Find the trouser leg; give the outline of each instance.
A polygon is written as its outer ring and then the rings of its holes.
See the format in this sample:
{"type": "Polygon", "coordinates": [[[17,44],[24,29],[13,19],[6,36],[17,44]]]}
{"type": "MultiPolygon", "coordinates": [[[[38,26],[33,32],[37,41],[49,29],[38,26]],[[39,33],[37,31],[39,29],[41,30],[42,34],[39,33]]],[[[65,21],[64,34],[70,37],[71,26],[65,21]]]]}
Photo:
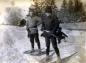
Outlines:
{"type": "Polygon", "coordinates": [[[56,38],[55,37],[51,37],[51,39],[52,45],[58,57],[59,56],[60,56],[59,50],[57,45],[56,38]]]}
{"type": "Polygon", "coordinates": [[[39,50],[40,48],[41,50],[39,38],[39,34],[37,32],[35,35],[35,40],[37,44],[39,50]]]}
{"type": "Polygon", "coordinates": [[[49,55],[50,47],[50,39],[51,38],[45,37],[46,45],[47,49],[46,47],[46,55],[49,55]]]}
{"type": "Polygon", "coordinates": [[[34,35],[32,34],[30,34],[30,39],[32,50],[34,49],[34,35]]]}
{"type": "Polygon", "coordinates": [[[62,43],[61,42],[61,38],[58,38],[58,44],[62,43]]]}
{"type": "Polygon", "coordinates": [[[30,35],[30,30],[28,28],[27,31],[28,35],[27,35],[29,39],[30,35]]]}

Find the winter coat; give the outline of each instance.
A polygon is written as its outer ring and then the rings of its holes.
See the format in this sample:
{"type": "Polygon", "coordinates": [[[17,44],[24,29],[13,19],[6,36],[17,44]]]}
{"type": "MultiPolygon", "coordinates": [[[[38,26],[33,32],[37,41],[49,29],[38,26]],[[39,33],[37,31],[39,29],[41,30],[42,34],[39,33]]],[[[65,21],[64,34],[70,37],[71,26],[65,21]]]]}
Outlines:
{"type": "Polygon", "coordinates": [[[42,28],[44,31],[42,35],[42,36],[46,36],[50,37],[51,36],[55,36],[56,34],[57,29],[59,26],[58,22],[58,18],[56,17],[51,16],[53,15],[46,16],[48,15],[43,15],[42,20],[43,20],[42,23],[42,28]],[[50,32],[47,32],[48,31],[50,32]]]}
{"type": "Polygon", "coordinates": [[[42,22],[42,26],[44,29],[45,30],[53,32],[55,32],[59,26],[58,23],[58,18],[54,17],[54,19],[52,15],[49,16],[43,15],[42,19],[43,21],[42,22]]]}
{"type": "Polygon", "coordinates": [[[26,27],[28,31],[28,28],[31,34],[36,33],[38,33],[38,28],[37,27],[41,22],[41,18],[37,16],[32,17],[28,16],[27,18],[26,16],[26,27]]]}

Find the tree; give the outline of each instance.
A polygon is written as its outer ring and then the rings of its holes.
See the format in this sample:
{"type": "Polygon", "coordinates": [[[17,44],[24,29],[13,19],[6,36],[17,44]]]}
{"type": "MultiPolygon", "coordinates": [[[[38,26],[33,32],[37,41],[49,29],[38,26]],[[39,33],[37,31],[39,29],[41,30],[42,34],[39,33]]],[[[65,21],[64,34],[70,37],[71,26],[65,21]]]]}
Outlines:
{"type": "Polygon", "coordinates": [[[68,5],[66,0],[63,0],[62,6],[60,7],[65,8],[67,8],[67,4],[68,5]]]}
{"type": "Polygon", "coordinates": [[[76,12],[81,10],[82,8],[82,4],[80,0],[76,0],[74,1],[75,5],[74,3],[74,9],[76,12]]]}
{"type": "Polygon", "coordinates": [[[7,17],[6,15],[7,21],[7,23],[11,25],[18,25],[19,23],[23,17],[22,10],[20,8],[16,7],[8,7],[7,9],[6,7],[7,17]]]}
{"type": "Polygon", "coordinates": [[[42,11],[44,11],[46,6],[48,6],[46,4],[46,0],[33,0],[35,8],[35,12],[38,16],[38,14],[42,13],[42,11]]]}
{"type": "Polygon", "coordinates": [[[63,2],[61,6],[61,8],[58,14],[59,14],[59,19],[63,22],[68,22],[69,21],[68,18],[69,15],[68,10],[68,5],[67,0],[63,0],[63,2]]]}
{"type": "Polygon", "coordinates": [[[73,0],[69,0],[68,5],[69,14],[70,12],[71,14],[74,10],[74,5],[73,0]]]}
{"type": "Polygon", "coordinates": [[[53,13],[54,15],[56,11],[56,9],[55,0],[33,0],[35,8],[35,12],[38,14],[43,12],[44,11],[49,7],[51,7],[51,11],[52,10],[55,10],[55,12],[53,11],[53,13]]]}
{"type": "Polygon", "coordinates": [[[77,16],[76,21],[80,22],[78,21],[85,21],[86,19],[86,14],[83,4],[80,0],[74,0],[74,11],[76,18],[77,16]]]}
{"type": "Polygon", "coordinates": [[[68,1],[64,0],[63,1],[61,8],[59,12],[59,18],[64,22],[78,22],[85,21],[86,19],[86,13],[82,3],[80,0],[69,0],[67,4],[67,2],[68,1]]]}

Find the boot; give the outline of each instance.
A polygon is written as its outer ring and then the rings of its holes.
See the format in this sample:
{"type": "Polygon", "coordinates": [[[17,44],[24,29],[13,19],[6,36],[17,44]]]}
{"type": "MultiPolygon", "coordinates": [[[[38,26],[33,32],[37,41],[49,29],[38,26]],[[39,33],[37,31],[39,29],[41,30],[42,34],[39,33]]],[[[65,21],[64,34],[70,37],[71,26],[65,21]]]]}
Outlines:
{"type": "Polygon", "coordinates": [[[57,63],[62,63],[60,56],[58,56],[57,59],[57,63]]]}
{"type": "Polygon", "coordinates": [[[34,48],[32,48],[31,52],[29,53],[31,53],[35,52],[34,48]]]}
{"type": "Polygon", "coordinates": [[[38,54],[41,54],[42,53],[41,49],[38,49],[38,54]]]}

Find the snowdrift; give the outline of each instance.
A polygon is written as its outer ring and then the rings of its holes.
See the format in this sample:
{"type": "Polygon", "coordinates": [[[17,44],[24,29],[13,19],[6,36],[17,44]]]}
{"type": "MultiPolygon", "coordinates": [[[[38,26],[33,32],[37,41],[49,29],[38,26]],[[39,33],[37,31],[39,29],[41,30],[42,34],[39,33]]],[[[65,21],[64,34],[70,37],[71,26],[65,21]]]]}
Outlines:
{"type": "MultiPolygon", "coordinates": [[[[0,25],[0,63],[41,63],[42,59],[45,58],[45,54],[40,56],[33,56],[29,54],[24,54],[24,52],[29,50],[31,49],[30,46],[31,46],[29,41],[29,37],[28,39],[27,34],[26,27],[21,27],[6,25],[0,25]]],[[[69,36],[66,40],[66,41],[65,43],[63,39],[61,44],[58,44],[58,45],[60,52],[61,58],[63,62],[63,63],[67,62],[63,60],[68,57],[74,55],[72,54],[76,54],[79,50],[79,42],[81,41],[77,40],[81,37],[80,31],[72,31],[63,29],[64,32],[69,36]]],[[[46,49],[45,44],[44,38],[42,37],[40,37],[40,41],[42,46],[41,46],[44,50],[46,49]]],[[[50,54],[52,57],[52,61],[56,61],[57,59],[54,51],[52,52],[50,52],[50,54]]],[[[35,44],[35,49],[37,49],[37,47],[35,44]]],[[[53,50],[52,45],[51,46],[51,50],[53,50]]],[[[41,34],[41,31],[38,32],[41,34]]],[[[50,63],[52,63],[51,61],[50,63]]],[[[74,63],[73,61],[72,63],[74,63]]]]}

